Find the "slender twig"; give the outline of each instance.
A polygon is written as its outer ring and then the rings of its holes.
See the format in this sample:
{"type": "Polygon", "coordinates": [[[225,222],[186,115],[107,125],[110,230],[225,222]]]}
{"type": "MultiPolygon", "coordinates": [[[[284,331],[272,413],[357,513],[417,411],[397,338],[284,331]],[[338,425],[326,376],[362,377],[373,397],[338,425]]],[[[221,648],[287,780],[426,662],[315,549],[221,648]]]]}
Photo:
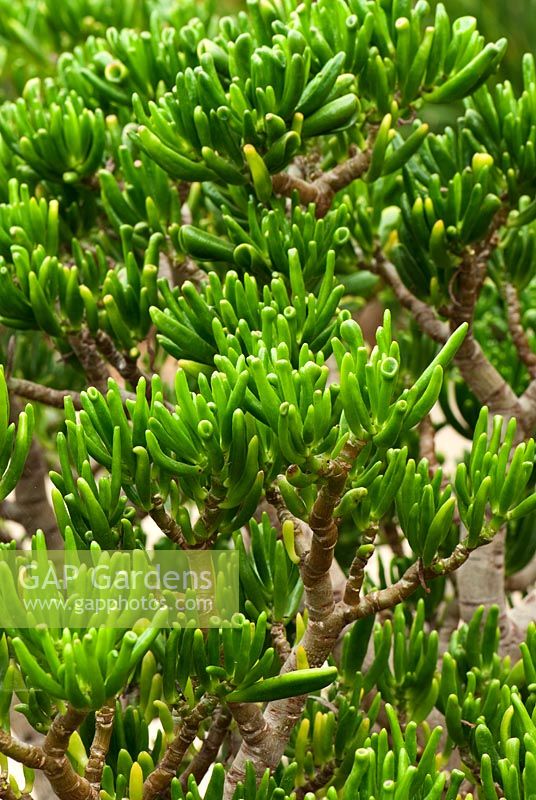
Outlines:
{"type": "Polygon", "coordinates": [[[308,793],[314,794],[327,785],[332,778],[339,763],[334,759],[332,759],[326,763],[304,784],[295,789],[296,800],[303,800],[308,793]]]}
{"type": "Polygon", "coordinates": [[[199,727],[205,718],[211,715],[218,704],[218,699],[210,695],[205,695],[197,704],[183,719],[179,726],[176,736],[169,745],[163,757],[155,769],[146,779],[143,789],[143,800],[154,800],[165,792],[175,776],[188,749],[196,737],[199,727]]]}
{"type": "Polygon", "coordinates": [[[65,397],[70,396],[77,411],[82,408],[80,400],[80,393],[75,391],[55,389],[27,380],[10,377],[7,382],[11,392],[27,400],[39,402],[52,407],[63,409],[64,405],[65,397]]]}
{"type": "Polygon", "coordinates": [[[188,779],[191,774],[194,777],[198,785],[217,758],[220,748],[229,729],[232,718],[231,712],[227,706],[220,706],[214,715],[213,721],[203,742],[200,749],[193,758],[190,764],[180,777],[180,780],[183,791],[186,792],[188,784],[188,779]]]}
{"type": "Polygon", "coordinates": [[[279,173],[271,177],[274,193],[286,196],[292,196],[293,192],[297,192],[303,204],[315,203],[317,207],[317,217],[324,217],[330,209],[335,194],[355,180],[363,176],[370,166],[370,149],[359,153],[331,170],[323,173],[313,181],[307,181],[288,173],[279,173]]]}
{"type": "MultiPolygon", "coordinates": [[[[430,413],[424,417],[419,426],[419,442],[420,458],[428,460],[428,470],[430,477],[433,477],[440,468],[442,471],[441,486],[444,491],[449,484],[449,477],[446,471],[442,468],[437,455],[436,446],[436,428],[433,422],[430,413]]],[[[456,525],[460,525],[459,509],[456,507],[454,514],[454,521],[456,525]]]]}
{"type": "Polygon", "coordinates": [[[495,368],[485,355],[473,332],[473,320],[476,304],[486,277],[489,258],[500,239],[500,230],[507,218],[508,208],[506,203],[496,215],[486,237],[475,246],[466,248],[459,268],[451,283],[452,304],[447,310],[450,321],[451,332],[465,322],[469,324],[469,331],[458,351],[455,361],[466,383],[483,405],[487,405],[494,414],[501,414],[507,418],[514,417],[519,418],[521,410],[519,400],[511,387],[495,368]]]}
{"type": "Polygon", "coordinates": [[[419,441],[420,457],[428,460],[429,470],[432,476],[440,466],[437,456],[435,442],[436,429],[429,414],[424,417],[419,426],[419,441]]]}
{"type": "Polygon", "coordinates": [[[372,268],[392,289],[401,305],[409,311],[423,332],[435,341],[443,344],[447,341],[449,334],[449,328],[447,323],[440,320],[433,308],[418,298],[409,291],[400,278],[394,265],[384,258],[380,253],[372,265],[372,268]]]}
{"type": "Polygon", "coordinates": [[[90,385],[94,386],[102,392],[106,392],[109,375],[108,369],[98,350],[96,343],[88,329],[83,329],[78,332],[74,333],[69,336],[69,342],[87,377],[90,385]]]}
{"type": "MultiPolygon", "coordinates": [[[[63,409],[65,398],[69,396],[72,400],[75,410],[82,410],[81,393],[74,391],[53,389],[31,381],[10,377],[8,380],[8,386],[12,393],[25,399],[35,402],[39,402],[52,407],[63,409]]],[[[136,399],[136,394],[120,389],[121,397],[123,401],[136,399]]],[[[174,411],[175,407],[170,403],[165,400],[164,404],[168,410],[174,411]]]]}
{"type": "Polygon", "coordinates": [[[449,557],[436,561],[429,567],[423,569],[420,562],[416,562],[409,567],[401,578],[395,583],[388,587],[368,594],[362,597],[357,605],[347,608],[345,614],[345,622],[350,622],[354,620],[363,618],[395,606],[412,595],[422,584],[422,579],[426,581],[452,573],[465,563],[469,557],[471,550],[461,542],[449,557]]]}
{"type": "MultiPolygon", "coordinates": [[[[49,501],[48,480],[48,466],[42,444],[37,437],[33,437],[30,446],[26,461],[20,477],[15,489],[15,508],[23,512],[19,521],[24,526],[28,537],[32,537],[37,529],[43,529],[47,544],[50,549],[62,549],[63,541],[56,519],[49,501]]],[[[19,398],[11,393],[10,399],[11,403],[10,416],[13,423],[23,409],[19,398]]]]}
{"type": "Polygon", "coordinates": [[[403,558],[405,554],[403,542],[404,541],[403,536],[400,532],[396,523],[393,519],[387,518],[382,523],[381,529],[387,544],[391,549],[394,555],[399,558],[403,558]]]}
{"type": "MultiPolygon", "coordinates": [[[[360,555],[359,549],[350,567],[343,600],[346,605],[353,606],[358,604],[364,580],[366,567],[372,555],[372,551],[360,555]]],[[[361,545],[373,545],[378,533],[378,525],[376,522],[361,534],[361,545]]]]}
{"type": "Polygon", "coordinates": [[[536,354],[532,349],[526,333],[522,325],[522,318],[521,305],[516,287],[510,283],[506,283],[504,289],[506,303],[507,319],[510,333],[519,356],[526,367],[529,374],[532,379],[536,379],[536,354]]]}
{"type": "Polygon", "coordinates": [[[304,556],[308,550],[312,536],[312,532],[308,524],[295,516],[289,511],[277,486],[273,485],[266,490],[266,499],[271,506],[275,509],[279,522],[281,526],[288,521],[292,522],[294,529],[294,540],[295,550],[298,556],[304,556]]]}
{"type": "Polygon", "coordinates": [[[110,364],[115,368],[122,378],[134,387],[142,377],[147,378],[139,367],[136,359],[126,355],[118,351],[112,339],[105,331],[99,330],[94,337],[97,348],[110,364]]]}
{"type": "Polygon", "coordinates": [[[152,499],[153,505],[150,515],[160,529],[172,542],[176,544],[182,549],[189,549],[189,545],[184,536],[180,526],[166,511],[163,499],[160,495],[154,495],[152,499]]]}
{"type": "Polygon", "coordinates": [[[115,704],[112,702],[106,704],[95,713],[95,733],[91,747],[89,756],[85,771],[85,777],[95,788],[100,788],[101,780],[104,767],[110,744],[113,728],[115,713],[115,704]]]}

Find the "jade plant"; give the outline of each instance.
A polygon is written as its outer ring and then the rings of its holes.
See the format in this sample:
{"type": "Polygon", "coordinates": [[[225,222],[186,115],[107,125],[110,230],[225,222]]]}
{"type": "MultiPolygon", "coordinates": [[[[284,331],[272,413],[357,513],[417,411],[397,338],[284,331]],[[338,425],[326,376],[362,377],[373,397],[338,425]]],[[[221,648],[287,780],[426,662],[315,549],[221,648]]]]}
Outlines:
{"type": "Polygon", "coordinates": [[[473,16],[452,17],[444,5],[420,0],[254,0],[222,10],[217,3],[76,0],[2,3],[0,13],[0,563],[0,797],[9,800],[315,800],[443,800],[536,798],[536,503],[535,481],[536,371],[536,64],[531,53],[522,58],[522,88],[514,89],[502,64],[508,42],[485,40],[473,16]],[[41,565],[58,551],[71,566],[80,555],[117,566],[126,557],[236,555],[239,587],[232,616],[191,624],[160,612],[126,626],[31,616],[25,625],[11,621],[12,607],[25,599],[24,569],[12,584],[6,562],[23,564],[23,552],[41,565]]]}

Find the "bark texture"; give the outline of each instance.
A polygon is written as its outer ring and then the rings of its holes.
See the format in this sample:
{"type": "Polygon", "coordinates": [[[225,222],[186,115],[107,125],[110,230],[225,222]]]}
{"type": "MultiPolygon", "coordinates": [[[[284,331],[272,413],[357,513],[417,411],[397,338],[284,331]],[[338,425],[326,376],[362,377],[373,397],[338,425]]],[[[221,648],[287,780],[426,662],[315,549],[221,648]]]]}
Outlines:
{"type": "Polygon", "coordinates": [[[100,787],[103,771],[110,744],[113,728],[115,713],[115,704],[111,701],[95,713],[95,733],[90,750],[88,761],[85,771],[85,777],[95,789],[100,787]]]}

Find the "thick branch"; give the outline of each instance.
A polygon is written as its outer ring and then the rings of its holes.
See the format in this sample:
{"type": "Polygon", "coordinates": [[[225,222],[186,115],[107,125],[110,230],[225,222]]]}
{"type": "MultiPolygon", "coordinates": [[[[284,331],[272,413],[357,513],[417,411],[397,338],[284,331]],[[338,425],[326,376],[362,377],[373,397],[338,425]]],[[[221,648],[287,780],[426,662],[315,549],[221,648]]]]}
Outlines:
{"type": "Polygon", "coordinates": [[[76,773],[71,764],[66,754],[71,736],[80,726],[87,715],[86,712],[80,711],[69,705],[65,714],[56,716],[46,737],[43,748],[46,758],[43,770],[53,789],[61,800],[98,800],[98,792],[87,780],[76,773]]]}
{"type": "Polygon", "coordinates": [[[239,753],[231,768],[230,779],[226,782],[234,784],[231,772],[237,769],[237,758],[244,752],[244,769],[240,771],[241,781],[245,776],[245,765],[249,760],[255,767],[256,774],[260,777],[265,769],[265,750],[272,740],[272,731],[259,705],[254,703],[234,703],[229,706],[233,717],[237,725],[243,740],[239,753]]]}
{"type": "Polygon", "coordinates": [[[198,753],[195,755],[187,769],[181,775],[180,780],[183,791],[186,792],[188,784],[189,775],[193,775],[198,785],[204,777],[208,770],[216,760],[221,746],[228,731],[232,718],[231,713],[227,706],[220,706],[215,714],[213,721],[198,753]]]}
{"type": "Polygon", "coordinates": [[[216,697],[205,695],[183,720],[174,739],[169,745],[166,752],[154,771],[149,775],[144,784],[143,791],[143,800],[154,800],[164,793],[171,783],[188,749],[196,737],[199,727],[205,718],[213,712],[218,702],[216,697]]]}
{"type": "Polygon", "coordinates": [[[98,793],[86,780],[75,772],[66,754],[71,736],[80,727],[87,713],[76,710],[69,706],[65,714],[56,716],[46,737],[42,748],[38,746],[26,744],[15,739],[5,731],[0,730],[0,752],[28,768],[42,770],[49,781],[59,800],[98,800],[98,793]]]}
{"type": "Polygon", "coordinates": [[[529,437],[533,432],[536,425],[536,378],[529,385],[521,397],[519,402],[520,406],[520,416],[517,422],[522,424],[524,430],[529,437]]]}
{"type": "MultiPolygon", "coordinates": [[[[281,494],[277,486],[271,486],[266,493],[266,499],[271,506],[275,509],[281,527],[287,520],[293,522],[295,539],[294,538],[295,550],[298,556],[303,556],[309,551],[313,534],[311,528],[307,523],[291,514],[285,504],[281,494]]],[[[346,575],[334,557],[333,557],[330,572],[334,596],[337,601],[342,598],[346,581],[346,575]]]]}
{"type": "Polygon", "coordinates": [[[279,173],[271,177],[274,193],[290,197],[296,191],[304,205],[315,203],[317,207],[317,217],[324,217],[330,209],[335,194],[355,180],[363,176],[370,166],[370,151],[367,150],[356,155],[327,172],[323,173],[315,180],[310,182],[294,176],[289,173],[279,173]]]}
{"type": "MultiPolygon", "coordinates": [[[[333,650],[344,626],[356,620],[393,607],[410,596],[422,585],[422,581],[451,573],[465,563],[471,552],[465,545],[459,544],[450,557],[437,561],[425,570],[420,563],[413,564],[399,581],[387,588],[364,596],[353,606],[340,601],[323,619],[310,618],[301,644],[305,649],[311,666],[320,666],[333,650]]],[[[247,734],[228,774],[224,794],[225,800],[232,798],[237,782],[244,780],[246,764],[249,760],[255,767],[256,774],[260,778],[266,769],[274,770],[279,763],[295,725],[302,714],[305,697],[293,697],[287,699],[270,702],[262,715],[256,706],[248,705],[240,714],[239,724],[243,727],[247,725],[247,734]]],[[[296,669],[296,648],[294,648],[281,670],[282,674],[296,669]]]]}
{"type": "Polygon", "coordinates": [[[110,744],[113,728],[115,713],[115,704],[111,701],[95,713],[95,733],[91,747],[89,757],[85,771],[85,778],[96,788],[100,788],[101,779],[110,744]]]}
{"type": "Polygon", "coordinates": [[[334,558],[334,552],[338,537],[338,527],[333,517],[333,512],[343,494],[349,472],[354,461],[361,448],[361,444],[348,445],[342,455],[331,464],[324,483],[320,489],[309,518],[309,524],[312,534],[309,552],[303,560],[301,566],[301,575],[304,585],[306,605],[310,621],[321,622],[327,619],[334,609],[335,600],[330,573],[334,558]]]}
{"type": "Polygon", "coordinates": [[[509,626],[507,616],[507,600],[505,593],[504,560],[505,530],[501,529],[490,544],[476,551],[469,562],[460,569],[456,576],[456,583],[458,591],[458,604],[460,620],[468,623],[481,605],[488,607],[496,604],[499,608],[499,624],[503,641],[509,636],[509,626]]]}
{"type": "MultiPolygon", "coordinates": [[[[340,605],[335,603],[332,583],[330,575],[338,532],[333,513],[344,490],[348,474],[361,446],[359,442],[348,445],[339,458],[331,463],[324,476],[324,483],[321,487],[309,518],[309,524],[312,534],[310,550],[301,560],[300,568],[305,592],[305,604],[309,613],[307,627],[300,645],[304,647],[309,664],[313,667],[321,666],[334,647],[343,625],[343,616],[340,605]]],[[[244,781],[247,761],[254,763],[256,774],[260,778],[266,769],[274,770],[283,754],[294,726],[301,715],[306,698],[302,696],[270,702],[263,716],[256,705],[248,704],[243,708],[232,710],[243,737],[243,742],[227,776],[225,791],[226,800],[233,796],[237,783],[244,781]]],[[[293,671],[297,668],[296,651],[294,647],[281,669],[281,674],[293,671]]]]}
{"type": "Polygon", "coordinates": [[[46,761],[46,756],[42,749],[35,745],[30,745],[15,739],[4,730],[0,730],[0,752],[4,755],[25,766],[32,769],[43,769],[46,761]]]}
{"type": "MultiPolygon", "coordinates": [[[[488,405],[493,413],[502,414],[507,417],[515,416],[519,418],[521,411],[519,401],[512,389],[487,358],[470,330],[457,355],[456,362],[466,382],[482,404],[488,405]]],[[[393,265],[379,257],[375,266],[375,270],[393,290],[398,300],[412,315],[423,332],[439,343],[444,344],[449,334],[449,326],[439,319],[434,309],[416,297],[405,287],[393,265]]],[[[476,300],[478,283],[473,276],[469,276],[467,268],[465,272],[460,272],[460,282],[467,281],[462,293],[465,299],[461,301],[454,307],[451,319],[451,329],[455,330],[461,324],[466,321],[471,323],[474,306],[476,300]]]]}
{"type": "MultiPolygon", "coordinates": [[[[242,746],[235,758],[227,776],[224,796],[225,800],[231,800],[238,782],[243,782],[246,772],[246,763],[251,762],[254,766],[256,774],[259,780],[267,768],[273,771],[280,762],[288,743],[293,729],[303,713],[306,697],[300,696],[270,702],[263,714],[255,704],[246,704],[238,713],[233,707],[233,714],[239,725],[243,738],[242,746]]],[[[321,666],[334,648],[344,624],[343,606],[338,603],[325,620],[321,621],[309,620],[305,633],[299,644],[304,647],[311,667],[321,666]]],[[[296,648],[294,648],[281,670],[281,674],[297,670],[296,648]]]]}
{"type": "Polygon", "coordinates": [[[522,325],[522,315],[520,302],[517,290],[512,284],[506,282],[505,289],[505,294],[507,317],[508,324],[511,336],[520,358],[525,365],[531,378],[536,379],[536,355],[533,351],[525,331],[522,325]]]}
{"type": "MultiPolygon", "coordinates": [[[[483,353],[482,349],[470,330],[455,359],[465,380],[482,404],[488,405],[494,413],[502,414],[508,417],[521,415],[518,399],[511,388],[483,353]]],[[[449,336],[449,326],[439,319],[434,309],[413,295],[402,282],[394,266],[388,262],[379,259],[375,269],[391,287],[400,303],[410,312],[423,332],[439,343],[444,344],[449,336]]],[[[467,320],[467,307],[462,306],[453,314],[451,327],[454,331],[463,321],[472,321],[472,312],[467,320]]]]}
{"type": "Polygon", "coordinates": [[[519,591],[524,592],[530,589],[536,581],[536,558],[533,558],[523,569],[518,572],[511,575],[506,578],[505,586],[508,591],[519,591]]]}

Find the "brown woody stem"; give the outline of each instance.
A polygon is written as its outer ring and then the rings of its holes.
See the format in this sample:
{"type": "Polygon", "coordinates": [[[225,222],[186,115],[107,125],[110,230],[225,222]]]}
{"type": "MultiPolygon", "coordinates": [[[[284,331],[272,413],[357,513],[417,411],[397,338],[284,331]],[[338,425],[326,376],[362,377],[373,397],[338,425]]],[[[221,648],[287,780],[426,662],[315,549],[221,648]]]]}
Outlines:
{"type": "Polygon", "coordinates": [[[293,193],[297,192],[303,204],[315,203],[317,207],[317,216],[322,217],[326,215],[330,208],[334,197],[336,193],[363,175],[368,170],[370,163],[370,151],[367,150],[356,155],[327,172],[323,173],[315,181],[307,181],[287,173],[279,173],[271,177],[274,193],[290,197],[293,193]]]}
{"type": "Polygon", "coordinates": [[[17,797],[17,796],[11,787],[8,776],[5,773],[0,776],[0,800],[32,800],[29,794],[22,794],[17,797]]]}
{"type": "MultiPolygon", "coordinates": [[[[79,392],[68,390],[59,390],[44,386],[31,381],[10,377],[7,382],[10,390],[13,394],[30,401],[42,403],[51,407],[64,409],[64,402],[66,397],[71,397],[75,410],[82,410],[81,396],[79,392]]],[[[124,403],[127,399],[135,400],[137,396],[133,393],[120,388],[121,397],[124,403]]],[[[172,412],[176,409],[171,403],[164,401],[166,408],[172,412]]]]}
{"type": "Polygon", "coordinates": [[[39,402],[52,407],[63,409],[65,397],[69,396],[72,398],[75,409],[79,410],[82,408],[80,400],[80,393],[75,391],[53,389],[27,380],[9,377],[7,383],[11,392],[27,400],[39,402]]]}
{"type": "Polygon", "coordinates": [[[75,772],[66,754],[71,736],[80,726],[88,714],[69,705],[65,714],[56,716],[45,739],[43,750],[46,758],[43,770],[53,789],[61,800],[98,800],[98,792],[86,779],[75,772]]]}
{"type": "Polygon", "coordinates": [[[455,549],[449,557],[437,561],[428,568],[422,569],[420,563],[416,562],[410,566],[399,581],[389,587],[364,595],[356,606],[347,608],[345,614],[345,621],[348,622],[366,617],[395,606],[409,597],[422,585],[422,579],[429,580],[452,573],[466,562],[471,552],[462,542],[455,549]]]}
{"type": "MultiPolygon", "coordinates": [[[[37,437],[33,437],[23,471],[15,489],[15,508],[23,512],[19,521],[25,529],[28,537],[34,536],[36,529],[42,529],[45,535],[48,547],[52,549],[62,549],[63,541],[51,506],[47,487],[48,473],[48,467],[43,449],[37,437]]],[[[13,422],[23,409],[18,397],[11,396],[11,417],[13,422]]]]}
{"type": "Polygon", "coordinates": [[[95,342],[88,329],[82,329],[79,333],[69,335],[69,342],[87,377],[90,385],[94,386],[104,394],[107,389],[107,383],[109,376],[108,369],[98,350],[95,342]]]}
{"type": "Polygon", "coordinates": [[[129,357],[118,351],[113,341],[106,332],[99,330],[95,335],[95,342],[99,351],[114,368],[115,368],[122,378],[133,386],[137,384],[140,378],[144,376],[137,363],[137,359],[129,357]]]}
{"type": "Polygon", "coordinates": [[[508,325],[512,339],[521,360],[525,365],[529,374],[532,379],[536,379],[536,355],[533,351],[525,331],[522,325],[522,318],[521,307],[518,293],[516,287],[507,282],[504,289],[505,295],[508,325]]]}
{"type": "Polygon", "coordinates": [[[175,776],[188,749],[196,737],[199,727],[205,718],[213,712],[218,703],[217,698],[210,695],[205,695],[183,720],[174,739],[169,745],[166,752],[154,771],[149,775],[144,784],[143,791],[143,800],[154,800],[166,791],[175,776]]]}
{"type": "Polygon", "coordinates": [[[221,746],[228,731],[232,718],[231,713],[227,706],[222,706],[217,709],[211,725],[199,751],[193,758],[189,766],[181,775],[180,780],[183,791],[187,790],[189,775],[193,775],[198,785],[209,769],[216,760],[221,746]]]}
{"type": "Polygon", "coordinates": [[[95,715],[95,733],[91,747],[89,757],[85,771],[85,777],[95,788],[100,788],[103,771],[110,744],[113,728],[115,713],[115,704],[110,702],[97,711],[95,715]]]}
{"type": "MultiPolygon", "coordinates": [[[[310,515],[309,524],[312,534],[309,552],[301,560],[300,569],[305,591],[305,604],[309,613],[307,627],[300,643],[304,648],[311,668],[321,666],[334,647],[344,623],[343,607],[335,603],[332,581],[330,575],[338,532],[333,513],[344,490],[350,469],[361,447],[361,443],[348,444],[339,458],[331,462],[323,475],[324,483],[319,492],[310,515]]],[[[301,715],[306,698],[302,696],[269,702],[264,713],[254,704],[241,704],[232,710],[243,737],[243,742],[227,776],[224,797],[228,800],[233,796],[237,783],[245,779],[247,761],[254,763],[256,774],[260,778],[266,769],[274,770],[283,754],[294,726],[301,715]]],[[[281,674],[293,671],[297,668],[295,647],[281,668],[281,674]]]]}
{"type": "Polygon", "coordinates": [[[329,783],[333,776],[338,765],[336,760],[332,759],[322,766],[304,785],[300,786],[295,790],[296,800],[303,800],[306,795],[310,793],[315,794],[329,783]]]}
{"type": "Polygon", "coordinates": [[[501,414],[506,417],[519,416],[519,400],[508,383],[503,378],[485,355],[480,345],[474,337],[472,326],[474,310],[483,280],[479,257],[475,256],[471,258],[467,256],[463,261],[458,274],[458,287],[450,315],[451,331],[455,330],[464,322],[469,323],[470,329],[456,356],[456,363],[465,381],[483,405],[487,405],[494,414],[501,414]]]}
{"type": "Polygon", "coordinates": [[[440,466],[437,456],[435,442],[436,430],[429,413],[422,421],[419,427],[419,437],[420,457],[426,459],[429,465],[429,472],[433,475],[440,466]]]}
{"type": "Polygon", "coordinates": [[[438,343],[443,344],[447,341],[449,334],[449,328],[447,323],[439,319],[434,309],[411,293],[401,280],[395,267],[380,254],[373,265],[374,271],[390,286],[401,305],[409,311],[423,332],[438,343]]]}
{"type": "MultiPolygon", "coordinates": [[[[362,556],[357,553],[350,567],[348,579],[346,585],[343,601],[348,605],[352,606],[358,604],[364,580],[366,567],[371,556],[372,552],[362,556]]],[[[361,545],[373,545],[378,533],[378,523],[371,525],[368,529],[364,531],[361,537],[361,545]]]]}
{"type": "Polygon", "coordinates": [[[184,536],[181,528],[178,524],[167,512],[165,508],[163,499],[158,494],[152,497],[153,503],[153,507],[150,512],[150,515],[164,534],[173,542],[178,545],[181,549],[188,549],[189,546],[184,536]]]}
{"type": "Polygon", "coordinates": [[[46,757],[42,749],[35,745],[30,745],[13,738],[12,736],[3,730],[0,730],[0,752],[4,755],[25,766],[32,769],[43,769],[46,761],[46,757]]]}
{"type": "Polygon", "coordinates": [[[271,635],[272,644],[282,663],[286,661],[289,656],[291,651],[291,647],[287,639],[285,627],[283,622],[277,622],[272,624],[270,633],[271,635]]]}

